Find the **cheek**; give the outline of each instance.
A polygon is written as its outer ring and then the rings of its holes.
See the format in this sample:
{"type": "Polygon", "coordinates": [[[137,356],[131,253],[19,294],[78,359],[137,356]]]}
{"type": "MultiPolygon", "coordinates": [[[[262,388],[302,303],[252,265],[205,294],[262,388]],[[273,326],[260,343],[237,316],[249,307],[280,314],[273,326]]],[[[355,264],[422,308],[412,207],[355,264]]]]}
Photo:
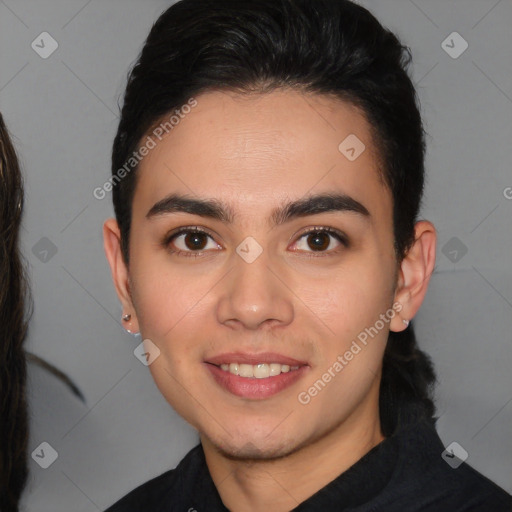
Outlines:
{"type": "Polygon", "coordinates": [[[201,310],[201,301],[210,286],[208,278],[197,274],[185,273],[175,266],[170,265],[165,253],[160,251],[156,254],[149,251],[140,251],[133,259],[130,271],[132,283],[133,299],[142,335],[151,338],[160,339],[172,336],[173,331],[179,330],[181,324],[198,315],[201,310]]]}
{"type": "Polygon", "coordinates": [[[146,272],[144,276],[139,275],[131,280],[134,284],[133,289],[133,299],[141,332],[145,338],[158,339],[163,331],[172,329],[174,323],[177,321],[178,309],[180,303],[170,287],[169,279],[161,275],[155,276],[150,272],[146,272]]]}
{"type": "Polygon", "coordinates": [[[343,267],[322,279],[309,280],[303,283],[297,283],[297,294],[303,301],[309,311],[305,310],[313,323],[317,322],[319,331],[340,340],[350,341],[362,330],[374,324],[381,314],[385,313],[392,303],[393,293],[393,280],[391,270],[371,261],[361,259],[359,264],[343,267]]]}
{"type": "Polygon", "coordinates": [[[188,418],[186,401],[188,394],[183,389],[201,389],[203,383],[195,381],[198,377],[197,369],[215,326],[212,320],[212,302],[215,280],[213,273],[205,274],[198,270],[186,272],[170,265],[161,256],[149,255],[147,259],[139,258],[144,265],[137,266],[137,258],[133,262],[132,275],[134,304],[142,337],[150,340],[160,349],[160,356],[148,367],[157,386],[167,401],[183,415],[188,418]]]}
{"type": "Polygon", "coordinates": [[[314,407],[334,421],[341,410],[347,411],[358,404],[368,392],[378,374],[385,348],[389,329],[389,322],[382,322],[379,317],[388,311],[392,304],[393,277],[389,267],[384,267],[381,259],[368,257],[359,259],[336,272],[322,282],[316,281],[315,287],[305,285],[301,292],[307,296],[305,302],[315,314],[310,316],[318,325],[317,336],[317,364],[303,391],[309,394],[308,390],[315,394],[314,407]]]}

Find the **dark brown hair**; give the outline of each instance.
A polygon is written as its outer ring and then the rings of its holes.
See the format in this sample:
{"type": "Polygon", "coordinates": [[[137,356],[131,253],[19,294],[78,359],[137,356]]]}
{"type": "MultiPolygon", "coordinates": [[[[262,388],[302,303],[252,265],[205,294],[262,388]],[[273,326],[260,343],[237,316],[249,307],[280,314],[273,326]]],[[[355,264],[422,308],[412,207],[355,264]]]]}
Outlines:
{"type": "Polygon", "coordinates": [[[2,116],[0,112],[0,297],[0,398],[1,402],[0,417],[0,512],[17,512],[21,494],[26,484],[28,474],[27,459],[27,448],[29,435],[28,406],[26,392],[27,362],[33,363],[62,381],[79,399],[85,402],[82,392],[66,374],[35,354],[25,351],[23,344],[26,337],[32,304],[25,268],[19,248],[19,232],[23,210],[24,192],[23,181],[18,158],[2,116]]]}
{"type": "Polygon", "coordinates": [[[0,511],[5,512],[17,511],[19,498],[25,485],[28,473],[26,458],[28,438],[28,425],[26,395],[26,356],[22,346],[27,332],[26,311],[27,282],[18,246],[18,238],[23,206],[23,183],[16,154],[1,114],[0,115],[0,302],[0,397],[1,402],[0,419],[0,440],[1,444],[0,463],[0,511]]]}

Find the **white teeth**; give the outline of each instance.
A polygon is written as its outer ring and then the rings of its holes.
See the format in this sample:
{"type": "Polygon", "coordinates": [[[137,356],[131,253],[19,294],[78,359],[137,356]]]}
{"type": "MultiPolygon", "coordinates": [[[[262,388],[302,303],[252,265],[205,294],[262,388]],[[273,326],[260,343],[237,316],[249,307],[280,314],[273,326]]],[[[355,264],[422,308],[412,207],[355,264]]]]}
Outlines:
{"type": "Polygon", "coordinates": [[[281,372],[281,365],[279,364],[274,363],[270,364],[270,376],[276,376],[280,374],[281,372]]]}
{"type": "Polygon", "coordinates": [[[268,378],[270,375],[270,368],[268,364],[259,364],[254,366],[254,370],[253,371],[254,377],[259,378],[268,378]]]}
{"type": "Polygon", "coordinates": [[[253,377],[254,375],[254,370],[252,365],[246,364],[240,364],[239,367],[239,371],[238,375],[242,377],[253,377]]]}
{"type": "Polygon", "coordinates": [[[249,378],[256,378],[261,379],[276,376],[282,373],[287,373],[291,371],[298,370],[299,366],[282,365],[278,363],[273,363],[269,364],[265,363],[260,363],[255,365],[232,363],[225,363],[220,365],[221,369],[238,376],[249,378]]]}

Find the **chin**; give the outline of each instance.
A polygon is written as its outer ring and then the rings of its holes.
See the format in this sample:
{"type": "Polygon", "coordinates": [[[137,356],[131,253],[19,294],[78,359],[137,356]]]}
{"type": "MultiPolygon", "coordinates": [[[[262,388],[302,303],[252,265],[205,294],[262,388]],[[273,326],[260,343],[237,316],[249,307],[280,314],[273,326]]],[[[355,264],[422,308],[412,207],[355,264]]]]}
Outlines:
{"type": "Polygon", "coordinates": [[[293,452],[293,448],[282,443],[278,445],[265,441],[259,442],[255,440],[242,440],[237,444],[231,441],[229,443],[215,444],[218,451],[225,457],[234,460],[269,460],[278,459],[286,456],[293,452]]]}
{"type": "Polygon", "coordinates": [[[276,432],[268,431],[258,433],[253,430],[249,429],[245,432],[239,432],[231,436],[227,435],[223,432],[216,435],[202,431],[201,438],[206,438],[208,443],[212,445],[217,451],[225,457],[234,460],[268,460],[281,458],[292,453],[298,448],[297,443],[289,434],[285,434],[289,438],[277,437],[276,432]]]}

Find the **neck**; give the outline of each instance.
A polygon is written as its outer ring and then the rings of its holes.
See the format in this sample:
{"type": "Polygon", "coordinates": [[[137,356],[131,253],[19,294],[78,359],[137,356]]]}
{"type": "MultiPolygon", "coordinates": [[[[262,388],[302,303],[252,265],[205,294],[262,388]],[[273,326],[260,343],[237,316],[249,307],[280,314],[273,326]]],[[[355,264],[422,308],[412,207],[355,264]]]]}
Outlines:
{"type": "Polygon", "coordinates": [[[201,435],[201,440],[209,471],[224,505],[232,512],[285,512],[293,509],[339,476],[384,439],[379,426],[378,400],[373,400],[362,408],[356,410],[340,424],[320,438],[296,449],[284,457],[260,460],[235,459],[228,457],[206,438],[201,435]]]}

